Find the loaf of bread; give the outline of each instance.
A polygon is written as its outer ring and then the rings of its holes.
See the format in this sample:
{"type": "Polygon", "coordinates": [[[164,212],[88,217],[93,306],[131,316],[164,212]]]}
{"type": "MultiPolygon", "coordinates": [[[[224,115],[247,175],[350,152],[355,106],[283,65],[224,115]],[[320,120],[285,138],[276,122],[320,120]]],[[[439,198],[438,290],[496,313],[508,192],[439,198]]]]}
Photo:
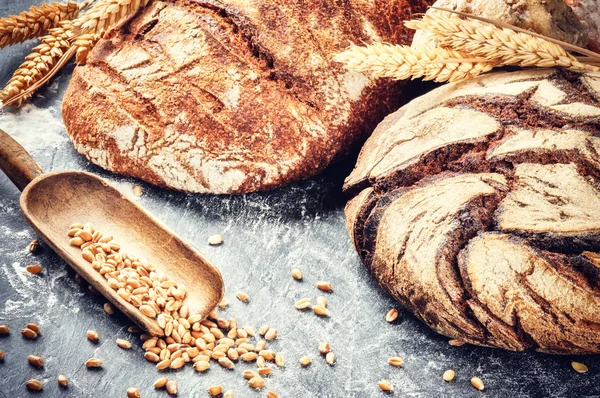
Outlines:
{"type": "Polygon", "coordinates": [[[411,102],[386,118],[377,128],[363,148],[355,168],[345,182],[345,189],[352,197],[346,208],[348,229],[361,259],[381,285],[418,317],[439,333],[474,344],[515,350],[534,349],[549,353],[600,353],[600,151],[600,73],[579,74],[557,69],[536,69],[485,75],[471,81],[445,85],[411,102]]]}
{"type": "Polygon", "coordinates": [[[399,106],[401,83],[372,79],[359,73],[346,71],[330,57],[353,43],[380,41],[408,44],[413,34],[400,23],[415,13],[424,12],[430,0],[318,1],[294,0],[207,0],[153,0],[140,14],[107,35],[89,54],[86,65],[76,68],[63,102],[63,120],[76,149],[94,163],[114,172],[136,177],[158,185],[190,192],[239,193],[271,189],[315,175],[356,144],[360,144],[384,116],[399,106]]]}
{"type": "Polygon", "coordinates": [[[596,52],[600,52],[600,1],[596,0],[565,0],[571,6],[577,16],[587,24],[587,29],[585,29],[589,37],[588,48],[596,52]]]}

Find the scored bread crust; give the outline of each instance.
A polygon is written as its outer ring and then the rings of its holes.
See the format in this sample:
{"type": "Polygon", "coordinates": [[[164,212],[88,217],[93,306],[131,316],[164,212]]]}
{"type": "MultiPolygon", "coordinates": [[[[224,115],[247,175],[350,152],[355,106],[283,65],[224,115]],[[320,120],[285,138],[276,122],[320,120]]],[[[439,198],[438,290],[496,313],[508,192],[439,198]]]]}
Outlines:
{"type": "Polygon", "coordinates": [[[382,286],[418,317],[439,333],[474,344],[516,350],[534,349],[550,353],[600,353],[600,171],[600,73],[575,73],[558,69],[540,69],[488,74],[470,81],[442,86],[409,103],[383,121],[363,147],[356,166],[345,182],[344,188],[352,197],[346,208],[347,225],[354,244],[363,262],[382,286]]]}
{"type": "Polygon", "coordinates": [[[400,23],[414,13],[426,11],[429,0],[352,0],[341,4],[332,0],[314,2],[301,0],[212,0],[162,1],[154,0],[136,16],[105,36],[89,54],[86,65],[76,67],[63,101],[63,120],[76,150],[98,165],[113,172],[137,177],[155,184],[189,192],[240,193],[271,189],[315,175],[366,137],[383,117],[399,105],[402,84],[386,80],[374,80],[360,73],[346,71],[330,57],[353,43],[380,41],[408,44],[412,33],[400,23]]]}

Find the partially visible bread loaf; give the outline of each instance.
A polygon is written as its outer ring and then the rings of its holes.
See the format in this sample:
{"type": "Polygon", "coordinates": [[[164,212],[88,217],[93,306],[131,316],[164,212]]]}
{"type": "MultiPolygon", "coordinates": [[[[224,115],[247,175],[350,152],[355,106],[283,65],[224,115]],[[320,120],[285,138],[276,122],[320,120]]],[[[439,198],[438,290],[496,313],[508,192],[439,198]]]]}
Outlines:
{"type": "Polygon", "coordinates": [[[99,42],[87,58],[87,65],[76,68],[63,102],[63,119],[76,149],[93,162],[111,171],[140,178],[155,184],[191,192],[241,193],[275,188],[316,174],[367,136],[381,119],[400,104],[401,84],[389,81],[373,80],[361,74],[347,71],[331,59],[331,55],[344,49],[351,43],[379,41],[408,44],[413,34],[400,23],[415,13],[426,11],[429,0],[317,1],[293,0],[207,0],[154,0],[137,16],[99,42]]]}
{"type": "Polygon", "coordinates": [[[531,348],[548,353],[600,353],[600,151],[600,73],[579,74],[561,70],[538,70],[489,74],[467,82],[445,85],[413,101],[385,119],[364,146],[354,170],[346,180],[345,190],[353,196],[346,208],[348,229],[362,260],[382,286],[418,317],[439,333],[474,344],[516,350],[531,348]]]}
{"type": "MultiPolygon", "coordinates": [[[[472,14],[497,21],[506,23],[566,42],[585,47],[588,41],[588,28],[581,20],[581,16],[577,16],[565,2],[565,0],[437,0],[433,6],[472,14]]],[[[417,31],[412,46],[435,45],[435,39],[431,39],[428,32],[422,31],[417,31]]],[[[427,14],[443,13],[448,16],[447,12],[433,9],[428,9],[427,14]]]]}
{"type": "Polygon", "coordinates": [[[567,2],[572,8],[578,17],[587,24],[587,32],[589,37],[588,48],[596,52],[600,52],[600,0],[566,0],[567,2]]]}

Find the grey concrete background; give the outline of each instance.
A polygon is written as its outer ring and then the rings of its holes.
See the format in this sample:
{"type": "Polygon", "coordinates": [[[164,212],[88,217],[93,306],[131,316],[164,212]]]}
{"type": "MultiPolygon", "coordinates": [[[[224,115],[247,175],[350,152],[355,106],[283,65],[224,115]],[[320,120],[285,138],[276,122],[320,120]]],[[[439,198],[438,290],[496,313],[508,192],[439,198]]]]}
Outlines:
{"type": "MultiPolygon", "coordinates": [[[[397,397],[552,397],[600,396],[598,357],[561,357],[533,353],[514,353],[468,346],[450,347],[446,338],[434,333],[402,309],[398,321],[389,325],[384,319],[386,312],[397,304],[377,287],[360,263],[345,230],[343,212],[345,200],[339,189],[354,160],[349,159],[318,177],[273,192],[238,196],[187,195],[142,184],[144,193],[138,202],[203,252],[221,269],[226,285],[226,294],[231,304],[224,315],[256,328],[267,322],[281,331],[272,348],[286,354],[287,368],[274,370],[263,391],[250,391],[240,373],[255,366],[240,364],[231,372],[214,365],[206,374],[196,374],[190,366],[166,374],[179,383],[180,397],[206,397],[206,387],[216,384],[235,391],[236,397],[263,397],[270,389],[285,397],[383,397],[376,384],[379,379],[391,380],[397,397]],[[327,296],[332,317],[324,319],[294,309],[293,303],[304,296],[314,298],[321,293],[313,286],[317,280],[331,280],[335,291],[327,296]],[[338,362],[331,368],[318,353],[317,344],[329,340],[338,362]],[[207,246],[207,237],[220,232],[226,241],[220,248],[207,246]],[[576,374],[569,364],[574,359],[588,364],[589,374],[576,374]],[[479,376],[485,381],[485,392],[475,391],[468,382],[471,376],[479,376]],[[404,368],[387,366],[387,358],[396,355],[405,358],[404,368]],[[299,267],[306,277],[300,283],[289,276],[292,267],[299,267]],[[440,379],[446,369],[455,369],[457,376],[451,384],[440,379]],[[297,361],[303,354],[312,356],[313,364],[304,370],[297,361]],[[248,292],[251,301],[244,305],[234,297],[237,290],[248,292]]],[[[152,383],[159,375],[152,365],[143,359],[140,339],[127,333],[130,322],[121,315],[109,316],[102,311],[104,300],[74,282],[74,272],[43,244],[38,255],[27,254],[26,245],[36,237],[21,215],[18,204],[19,192],[4,175],[0,175],[0,322],[13,328],[10,337],[0,337],[0,348],[7,354],[0,366],[0,397],[6,398],[34,396],[24,388],[24,381],[35,376],[46,383],[41,397],[124,397],[128,387],[138,387],[144,397],[166,396],[166,392],[153,390],[152,383]],[[43,334],[35,341],[24,340],[18,331],[29,321],[40,323],[43,334]],[[104,359],[103,369],[89,372],[83,363],[93,355],[104,359]],[[26,357],[30,354],[42,355],[47,363],[41,371],[28,365],[26,357]],[[40,263],[46,271],[39,276],[29,276],[23,267],[32,263],[40,263]],[[131,351],[120,350],[114,342],[117,337],[129,339],[134,345],[131,351]],[[100,333],[100,343],[95,345],[86,340],[85,330],[94,329],[100,333]],[[70,380],[69,388],[61,391],[56,384],[57,374],[65,374],[70,380]]],[[[88,163],[72,149],[60,117],[60,104],[72,67],[67,67],[48,87],[40,91],[29,105],[0,114],[0,126],[27,148],[44,170],[87,170],[108,179],[131,198],[135,180],[114,176],[88,163]]],[[[4,84],[35,42],[0,50],[0,82],[4,84]]],[[[0,0],[0,15],[4,16],[22,11],[39,0],[0,0]]]]}

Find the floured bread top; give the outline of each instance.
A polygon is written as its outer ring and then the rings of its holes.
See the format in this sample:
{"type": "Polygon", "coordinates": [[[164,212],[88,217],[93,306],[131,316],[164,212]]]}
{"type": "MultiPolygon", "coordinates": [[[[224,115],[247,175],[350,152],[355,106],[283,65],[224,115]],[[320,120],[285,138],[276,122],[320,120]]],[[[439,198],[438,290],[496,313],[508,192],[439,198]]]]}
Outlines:
{"type": "Polygon", "coordinates": [[[346,48],[350,43],[380,41],[408,43],[411,33],[405,28],[391,27],[387,18],[391,15],[401,21],[414,12],[423,12],[427,0],[400,0],[396,8],[383,15],[379,11],[386,1],[349,1],[342,6],[332,1],[320,2],[318,6],[299,1],[226,0],[220,1],[157,1],[152,2],[139,14],[99,42],[89,56],[86,65],[77,67],[63,103],[63,119],[76,149],[93,162],[111,171],[137,177],[159,185],[190,192],[239,193],[275,188],[316,174],[362,139],[400,100],[400,84],[388,81],[374,81],[360,73],[344,71],[330,56],[346,48]]]}
{"type": "Polygon", "coordinates": [[[552,353],[600,353],[600,74],[547,69],[489,74],[467,82],[445,85],[413,101],[385,119],[364,146],[354,170],[346,180],[345,189],[352,197],[346,208],[348,229],[361,258],[383,287],[433,329],[448,336],[475,344],[518,350],[530,348],[552,353]]]}

